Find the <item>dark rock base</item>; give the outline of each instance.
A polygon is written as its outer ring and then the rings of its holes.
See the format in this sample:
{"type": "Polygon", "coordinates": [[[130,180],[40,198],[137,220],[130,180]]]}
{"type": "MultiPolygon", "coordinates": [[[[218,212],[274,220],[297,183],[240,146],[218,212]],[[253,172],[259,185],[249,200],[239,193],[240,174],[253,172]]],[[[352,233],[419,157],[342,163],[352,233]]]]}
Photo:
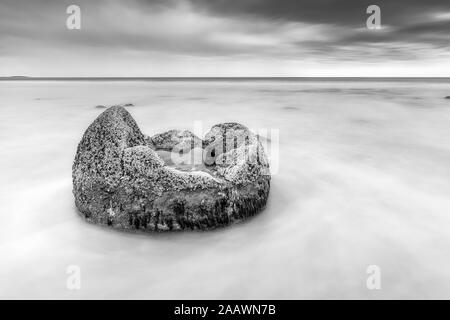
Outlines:
{"type": "Polygon", "coordinates": [[[209,230],[237,223],[260,212],[266,205],[270,187],[270,177],[262,176],[256,181],[250,184],[238,187],[232,187],[221,189],[215,189],[191,191],[184,190],[167,192],[151,201],[146,196],[138,197],[133,193],[131,199],[124,190],[118,190],[113,194],[109,194],[105,191],[96,193],[97,197],[101,194],[97,201],[91,199],[90,204],[87,208],[79,200],[75,202],[81,216],[89,222],[119,229],[129,230],[156,231],[209,230]],[[105,216],[104,212],[110,212],[109,216],[105,216]],[[105,202],[111,204],[105,206],[105,202]]]}

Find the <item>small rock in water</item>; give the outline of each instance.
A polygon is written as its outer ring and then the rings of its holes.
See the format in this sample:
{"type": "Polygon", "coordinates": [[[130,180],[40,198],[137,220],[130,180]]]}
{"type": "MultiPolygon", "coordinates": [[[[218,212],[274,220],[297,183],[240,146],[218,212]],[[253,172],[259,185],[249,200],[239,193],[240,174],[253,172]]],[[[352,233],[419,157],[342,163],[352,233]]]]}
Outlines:
{"type": "Polygon", "coordinates": [[[450,99],[450,96],[446,96],[445,99],[450,99]]]}
{"type": "MultiPolygon", "coordinates": [[[[131,103],[126,103],[124,104],[119,104],[115,106],[119,106],[124,107],[130,107],[135,105],[131,103]]],[[[100,109],[106,109],[109,107],[102,105],[98,105],[96,106],[95,107],[95,108],[100,109]]]]}
{"type": "Polygon", "coordinates": [[[132,116],[121,106],[114,106],[104,111],[88,128],[78,146],[72,170],[73,190],[76,206],[81,214],[90,222],[108,226],[119,229],[153,231],[188,230],[207,230],[241,221],[257,213],[265,207],[270,188],[270,175],[268,161],[258,137],[244,126],[236,123],[225,123],[216,125],[208,132],[203,140],[188,131],[173,130],[150,137],[143,135],[132,116]],[[185,161],[188,153],[195,150],[205,151],[199,154],[207,154],[208,162],[203,164],[201,169],[187,165],[168,165],[159,154],[169,153],[172,159],[185,161]]]}

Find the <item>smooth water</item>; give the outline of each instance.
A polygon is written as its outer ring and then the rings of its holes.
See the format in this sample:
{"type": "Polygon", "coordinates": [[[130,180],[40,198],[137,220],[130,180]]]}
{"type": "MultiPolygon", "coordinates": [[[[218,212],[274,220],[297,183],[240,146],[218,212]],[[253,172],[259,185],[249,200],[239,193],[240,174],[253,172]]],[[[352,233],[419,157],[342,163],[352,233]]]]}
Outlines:
{"type": "Polygon", "coordinates": [[[0,298],[140,298],[235,299],[364,298],[450,298],[450,101],[443,98],[450,95],[450,81],[249,81],[188,81],[82,82],[34,81],[0,82],[0,182],[0,298]],[[76,213],[71,188],[71,168],[77,145],[88,125],[103,111],[94,106],[133,103],[128,109],[144,132],[149,135],[175,128],[192,130],[195,123],[202,123],[204,133],[214,124],[229,121],[241,122],[251,128],[279,130],[279,165],[272,179],[268,206],[262,213],[245,223],[212,232],[191,232],[171,234],[135,234],[114,231],[85,223],[76,213]],[[378,265],[381,270],[381,290],[368,290],[366,285],[368,265],[378,265]],[[81,290],[69,290],[66,285],[70,264],[81,267],[81,290]]]}

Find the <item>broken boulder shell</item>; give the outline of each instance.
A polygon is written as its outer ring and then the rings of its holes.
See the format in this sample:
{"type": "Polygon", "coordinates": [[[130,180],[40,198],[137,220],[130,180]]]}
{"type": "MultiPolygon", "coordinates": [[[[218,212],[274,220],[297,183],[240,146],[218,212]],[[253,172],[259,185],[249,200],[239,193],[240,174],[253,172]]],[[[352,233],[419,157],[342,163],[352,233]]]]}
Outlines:
{"type": "Polygon", "coordinates": [[[208,230],[238,222],[256,214],[265,207],[270,190],[270,177],[268,161],[258,137],[242,125],[235,123],[216,124],[206,135],[204,141],[188,131],[173,130],[150,137],[144,136],[129,112],[120,106],[114,106],[104,111],[88,128],[78,146],[72,170],[73,190],[76,205],[81,215],[90,222],[119,229],[153,231],[188,230],[208,230]],[[200,162],[193,165],[182,163],[170,163],[170,159],[185,159],[195,150],[200,150],[202,155],[200,162]]]}

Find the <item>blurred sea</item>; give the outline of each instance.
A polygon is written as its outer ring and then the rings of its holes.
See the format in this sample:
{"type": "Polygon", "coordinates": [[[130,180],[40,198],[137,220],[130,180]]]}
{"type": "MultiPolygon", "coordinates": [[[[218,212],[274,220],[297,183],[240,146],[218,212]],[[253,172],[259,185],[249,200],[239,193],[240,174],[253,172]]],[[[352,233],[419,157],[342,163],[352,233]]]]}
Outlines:
{"type": "Polygon", "coordinates": [[[143,81],[0,81],[0,175],[0,298],[54,298],[67,299],[90,298],[284,299],[347,298],[375,299],[384,298],[450,298],[450,100],[443,99],[450,94],[450,80],[446,79],[297,79],[211,79],[155,80],[143,81]],[[136,234],[113,231],[85,223],[76,213],[71,188],[71,168],[77,145],[88,125],[103,111],[97,105],[134,104],[128,108],[143,132],[150,135],[173,128],[192,129],[199,120],[205,133],[215,123],[235,121],[254,129],[279,129],[279,166],[272,179],[268,206],[261,214],[244,223],[212,232],[191,232],[171,234],[136,234]],[[378,265],[381,270],[381,290],[368,290],[366,285],[368,265],[378,265]],[[66,287],[68,265],[81,267],[81,290],[70,291],[66,287]]]}

